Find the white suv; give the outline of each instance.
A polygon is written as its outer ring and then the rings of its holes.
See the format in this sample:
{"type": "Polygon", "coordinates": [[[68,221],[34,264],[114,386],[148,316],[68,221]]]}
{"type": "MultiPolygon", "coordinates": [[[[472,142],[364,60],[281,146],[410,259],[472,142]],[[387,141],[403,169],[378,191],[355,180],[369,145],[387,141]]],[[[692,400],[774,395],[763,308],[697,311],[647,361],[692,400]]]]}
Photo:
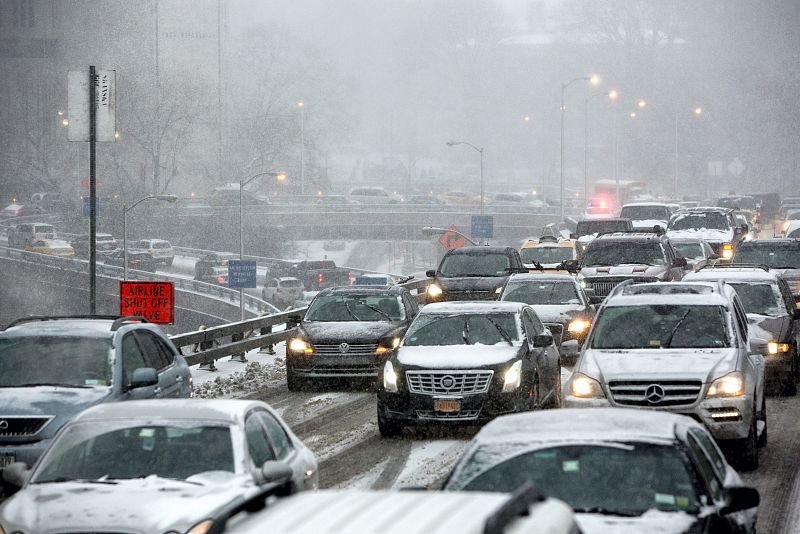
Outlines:
{"type": "Polygon", "coordinates": [[[175,254],[172,245],[167,241],[159,239],[146,239],[134,242],[129,249],[129,253],[144,253],[150,255],[153,262],[161,262],[168,266],[172,265],[175,254]]]}
{"type": "Polygon", "coordinates": [[[703,423],[726,450],[739,460],[742,468],[753,469],[758,466],[759,446],[766,442],[767,428],[764,382],[766,340],[749,337],[747,316],[734,289],[723,282],[691,282],[635,284],[626,281],[614,290],[597,313],[593,326],[571,376],[564,388],[565,407],[636,407],[662,410],[687,415],[703,423]]]}

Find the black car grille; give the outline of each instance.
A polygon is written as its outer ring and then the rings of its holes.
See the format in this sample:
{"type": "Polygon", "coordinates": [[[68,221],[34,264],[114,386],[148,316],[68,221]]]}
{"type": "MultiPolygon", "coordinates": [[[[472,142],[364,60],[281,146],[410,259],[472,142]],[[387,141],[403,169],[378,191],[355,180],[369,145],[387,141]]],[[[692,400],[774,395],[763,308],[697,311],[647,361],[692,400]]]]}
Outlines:
{"type": "Polygon", "coordinates": [[[406,371],[406,378],[410,393],[430,395],[472,395],[486,393],[489,388],[494,371],[466,371],[438,370],[436,371],[406,371]]]}
{"type": "Polygon", "coordinates": [[[563,325],[560,323],[544,323],[553,336],[556,347],[559,347],[562,341],[563,335],[563,325]]]}
{"type": "Polygon", "coordinates": [[[624,281],[632,279],[634,284],[643,283],[648,283],[657,282],[659,279],[652,277],[604,277],[602,278],[589,278],[585,279],[587,287],[591,287],[594,291],[595,296],[602,297],[608,296],[612,292],[615,287],[624,281]]]}
{"type": "Polygon", "coordinates": [[[350,355],[354,356],[363,355],[370,355],[375,353],[376,348],[376,344],[356,344],[341,343],[337,344],[314,344],[314,351],[317,355],[330,356],[346,356],[350,355]]]}
{"type": "Polygon", "coordinates": [[[613,400],[619,405],[651,407],[655,408],[672,406],[691,405],[696,401],[702,389],[702,381],[657,381],[638,380],[634,381],[613,381],[608,384],[613,400]]]}
{"type": "Polygon", "coordinates": [[[0,416],[0,437],[27,437],[35,435],[43,429],[53,418],[53,416],[0,416]]]}

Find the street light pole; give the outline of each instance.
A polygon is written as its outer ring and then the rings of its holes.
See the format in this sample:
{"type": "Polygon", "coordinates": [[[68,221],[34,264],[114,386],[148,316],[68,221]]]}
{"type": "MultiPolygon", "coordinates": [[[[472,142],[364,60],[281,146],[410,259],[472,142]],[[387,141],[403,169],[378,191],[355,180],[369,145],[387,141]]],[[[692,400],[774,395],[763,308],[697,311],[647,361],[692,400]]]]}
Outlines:
{"type": "Polygon", "coordinates": [[[485,203],[484,186],[484,151],[483,147],[478,147],[466,141],[449,141],[445,144],[449,146],[464,145],[468,146],[477,151],[480,155],[480,215],[484,215],[485,208],[484,207],[485,203]]]}
{"type": "Polygon", "coordinates": [[[123,204],[123,280],[127,280],[128,276],[128,260],[127,237],[127,213],[141,203],[148,200],[153,199],[173,203],[177,201],[177,195],[150,195],[140,199],[131,205],[129,206],[123,204]]]}
{"type": "Polygon", "coordinates": [[[300,100],[297,104],[300,111],[300,182],[301,196],[305,194],[305,176],[304,153],[304,102],[300,100]]]}
{"type": "Polygon", "coordinates": [[[578,81],[587,81],[596,86],[600,81],[598,76],[593,75],[591,76],[579,77],[561,85],[560,128],[560,218],[563,222],[565,215],[565,175],[564,171],[565,149],[565,93],[567,88],[578,81]]]}

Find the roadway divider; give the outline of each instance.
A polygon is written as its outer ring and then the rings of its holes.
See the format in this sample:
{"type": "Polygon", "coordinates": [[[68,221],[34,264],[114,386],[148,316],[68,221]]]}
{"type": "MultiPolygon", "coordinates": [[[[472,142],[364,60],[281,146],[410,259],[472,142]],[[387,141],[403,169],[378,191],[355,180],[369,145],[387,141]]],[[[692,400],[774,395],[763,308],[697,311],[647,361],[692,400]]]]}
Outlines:
{"type": "MultiPolygon", "coordinates": [[[[174,335],[169,337],[183,355],[189,365],[210,363],[217,359],[242,353],[255,349],[275,345],[292,337],[297,332],[296,327],[304,316],[308,308],[304,307],[282,312],[186,333],[174,335]],[[214,348],[195,351],[193,347],[206,345],[214,348]]],[[[419,303],[424,303],[426,289],[431,281],[427,279],[409,281],[399,285],[408,289],[419,303]]]]}

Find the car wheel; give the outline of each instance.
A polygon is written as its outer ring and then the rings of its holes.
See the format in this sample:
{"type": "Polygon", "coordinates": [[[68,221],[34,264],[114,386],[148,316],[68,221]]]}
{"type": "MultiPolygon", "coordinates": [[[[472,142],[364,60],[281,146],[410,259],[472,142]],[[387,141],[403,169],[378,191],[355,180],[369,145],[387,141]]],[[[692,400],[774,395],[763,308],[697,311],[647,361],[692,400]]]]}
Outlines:
{"type": "Polygon", "coordinates": [[[385,417],[383,414],[384,410],[382,405],[378,404],[377,412],[378,427],[380,435],[385,438],[396,437],[403,433],[401,428],[397,421],[389,417],[385,417]]]}
{"type": "Polygon", "coordinates": [[[529,388],[529,392],[528,409],[533,410],[541,409],[540,402],[540,382],[538,373],[535,373],[532,382],[529,388]]]}
{"type": "Polygon", "coordinates": [[[292,369],[287,367],[287,376],[286,374],[287,382],[287,386],[290,391],[302,391],[305,386],[304,380],[299,377],[292,369]]]}
{"type": "Polygon", "coordinates": [[[768,439],[768,425],[767,412],[766,399],[763,402],[763,407],[759,415],[758,420],[763,422],[763,430],[758,438],[758,446],[763,448],[767,445],[768,439]]]}
{"type": "Polygon", "coordinates": [[[751,425],[747,437],[741,440],[737,440],[735,450],[738,461],[742,470],[748,471],[752,471],[757,469],[759,465],[759,454],[757,430],[757,416],[751,419],[751,425]]]}

